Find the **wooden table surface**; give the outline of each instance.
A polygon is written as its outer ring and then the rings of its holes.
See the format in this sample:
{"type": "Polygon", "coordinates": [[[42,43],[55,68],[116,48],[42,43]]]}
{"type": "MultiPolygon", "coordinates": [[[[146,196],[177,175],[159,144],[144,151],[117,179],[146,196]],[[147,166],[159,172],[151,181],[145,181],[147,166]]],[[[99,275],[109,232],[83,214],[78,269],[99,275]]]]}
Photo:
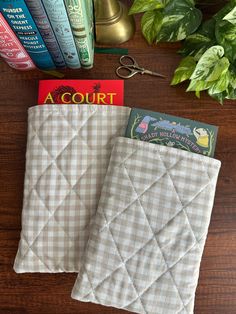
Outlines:
{"type": "MultiPolygon", "coordinates": [[[[207,240],[201,265],[199,282],[196,294],[195,314],[231,314],[236,313],[236,144],[236,102],[227,101],[223,107],[203,93],[201,100],[195,98],[194,93],[185,93],[186,85],[170,87],[170,79],[180,59],[176,52],[179,46],[175,44],[165,44],[149,47],[141,35],[138,22],[135,38],[122,46],[129,49],[129,53],[137,59],[139,63],[145,67],[159,71],[167,75],[168,79],[164,80],[149,76],[136,76],[129,80],[125,81],[125,105],[144,108],[197,120],[219,126],[219,131],[215,157],[223,162],[219,177],[213,211],[207,240]]],[[[70,298],[70,294],[77,274],[15,274],[12,268],[20,236],[23,187],[24,178],[27,123],[27,108],[37,104],[38,79],[53,79],[49,75],[36,71],[23,73],[12,70],[4,63],[0,61],[0,212],[0,314],[55,314],[100,314],[128,313],[124,311],[92,304],[81,303],[70,298]]],[[[115,70],[118,64],[118,55],[96,54],[95,63],[93,70],[67,70],[65,78],[70,79],[116,79],[115,70]]]]}

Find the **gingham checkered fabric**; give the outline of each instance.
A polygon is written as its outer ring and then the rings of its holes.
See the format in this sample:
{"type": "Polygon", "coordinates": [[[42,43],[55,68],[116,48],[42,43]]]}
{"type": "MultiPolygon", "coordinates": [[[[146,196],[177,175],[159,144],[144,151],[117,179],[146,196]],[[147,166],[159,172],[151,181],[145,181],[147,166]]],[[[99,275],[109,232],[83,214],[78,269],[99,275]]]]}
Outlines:
{"type": "Polygon", "coordinates": [[[22,229],[18,252],[15,261],[14,268],[16,272],[78,272],[83,255],[89,232],[90,221],[95,213],[102,185],[108,165],[114,138],[118,135],[124,134],[129,115],[130,109],[125,107],[86,105],[45,105],[30,108],[28,114],[28,137],[26,159],[26,166],[23,209],[22,216],[22,229]]]}
{"type": "Polygon", "coordinates": [[[118,138],[113,149],[98,208],[88,243],[84,265],[78,277],[72,292],[72,297],[82,301],[89,301],[128,310],[133,312],[149,314],[180,314],[193,313],[195,291],[197,283],[201,258],[207,234],[214,197],[217,178],[220,166],[220,161],[207,157],[177,149],[125,138],[118,138]]]}

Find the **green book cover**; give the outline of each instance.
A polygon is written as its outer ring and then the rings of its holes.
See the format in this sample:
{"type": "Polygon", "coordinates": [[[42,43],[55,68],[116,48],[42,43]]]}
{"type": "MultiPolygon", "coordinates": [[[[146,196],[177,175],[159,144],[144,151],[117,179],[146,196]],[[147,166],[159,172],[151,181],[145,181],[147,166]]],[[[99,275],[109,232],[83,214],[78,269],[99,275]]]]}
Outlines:
{"type": "Polygon", "coordinates": [[[132,109],[126,131],[126,137],[149,142],[177,148],[211,157],[214,157],[218,128],[218,127],[200,122],[157,112],[140,109],[132,109]]]}
{"type": "Polygon", "coordinates": [[[79,55],[81,64],[83,68],[92,68],[93,64],[94,55],[94,51],[93,24],[93,5],[92,0],[64,0],[66,7],[71,26],[74,37],[75,42],[79,55]]]}

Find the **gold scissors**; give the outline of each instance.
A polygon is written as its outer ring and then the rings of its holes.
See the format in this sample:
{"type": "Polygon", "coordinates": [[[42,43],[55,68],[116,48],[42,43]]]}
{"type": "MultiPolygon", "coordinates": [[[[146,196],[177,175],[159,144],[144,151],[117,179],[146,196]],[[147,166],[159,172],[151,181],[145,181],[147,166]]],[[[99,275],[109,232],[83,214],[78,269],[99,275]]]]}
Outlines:
{"type": "Polygon", "coordinates": [[[132,56],[128,55],[124,55],[122,56],[121,56],[119,61],[120,61],[121,66],[119,66],[116,70],[116,74],[121,78],[128,79],[139,73],[140,74],[147,74],[160,77],[162,78],[166,78],[165,76],[159,73],[148,70],[139,66],[135,59],[132,56]]]}

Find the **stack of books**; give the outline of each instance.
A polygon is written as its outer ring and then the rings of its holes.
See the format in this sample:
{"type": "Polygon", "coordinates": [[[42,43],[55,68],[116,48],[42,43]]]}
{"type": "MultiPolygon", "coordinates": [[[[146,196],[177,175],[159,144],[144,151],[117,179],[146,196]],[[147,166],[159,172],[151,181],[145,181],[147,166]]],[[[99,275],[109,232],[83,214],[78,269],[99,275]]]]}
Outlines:
{"type": "Polygon", "coordinates": [[[30,70],[36,67],[41,70],[50,70],[66,68],[76,69],[81,68],[92,68],[94,57],[94,36],[93,13],[93,0],[88,0],[0,0],[0,55],[11,67],[21,70],[30,70]]]}

